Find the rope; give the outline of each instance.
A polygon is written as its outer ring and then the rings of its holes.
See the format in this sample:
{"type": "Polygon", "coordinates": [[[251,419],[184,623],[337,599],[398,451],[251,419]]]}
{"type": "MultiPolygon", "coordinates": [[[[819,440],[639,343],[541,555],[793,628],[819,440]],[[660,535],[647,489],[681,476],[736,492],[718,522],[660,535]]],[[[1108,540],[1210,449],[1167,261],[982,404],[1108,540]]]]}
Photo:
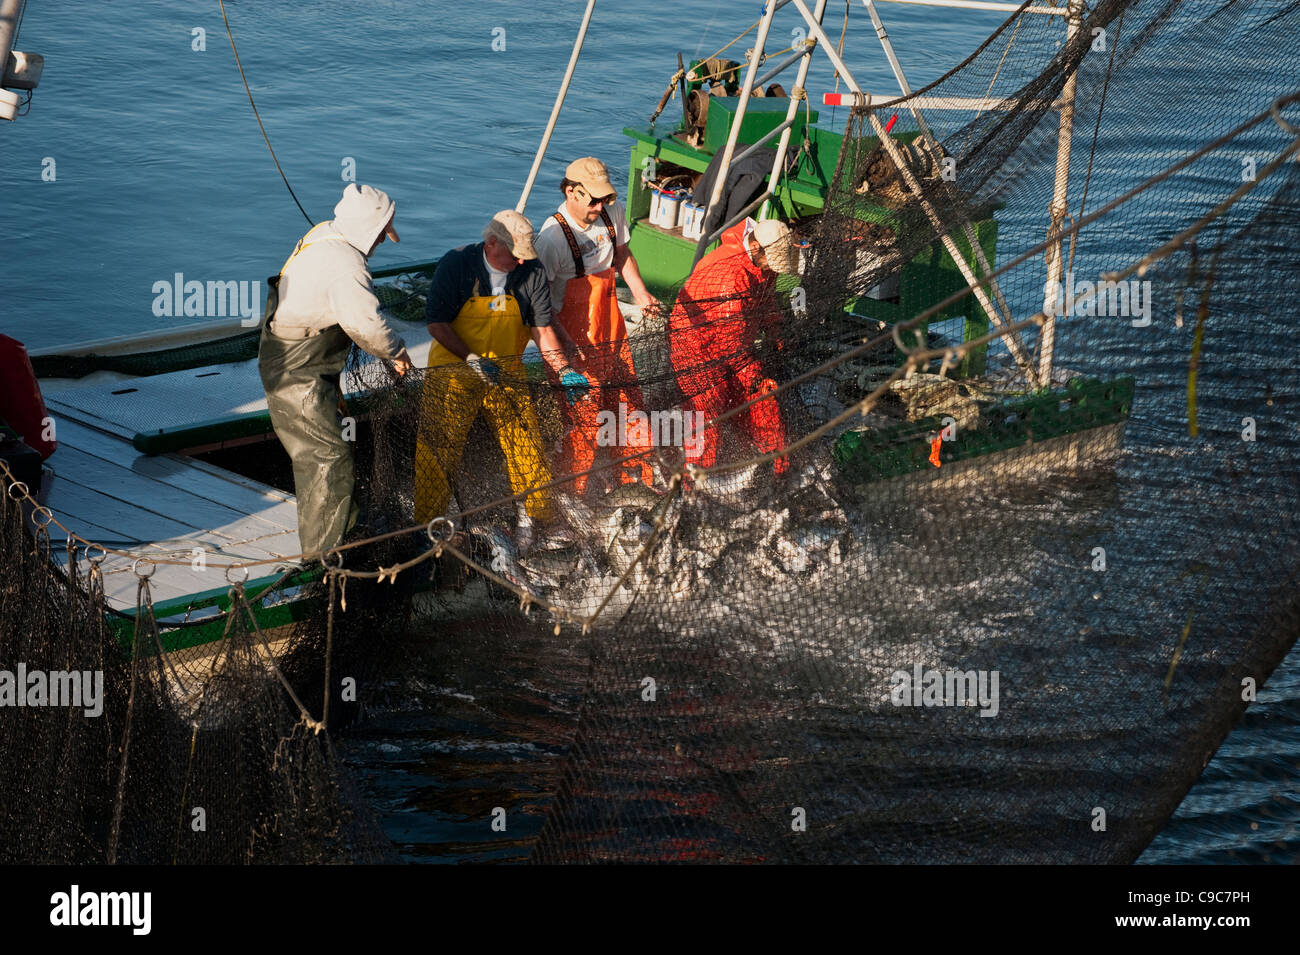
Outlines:
{"type": "MultiPolygon", "coordinates": [[[[115,865],[117,844],[120,834],[127,773],[132,722],[135,704],[141,653],[133,652],[130,685],[125,723],[123,730],[118,780],[107,849],[107,861],[109,865],[115,865]]],[[[152,617],[152,602],[148,579],[142,576],[137,589],[137,622],[132,644],[134,652],[139,650],[140,626],[147,610],[152,617]]]]}
{"type": "MultiPolygon", "coordinates": [[[[1016,23],[1008,42],[991,79],[984,98],[985,104],[990,101],[992,91],[1007,57],[1011,50],[1023,18],[1017,15],[1016,23]]],[[[959,159],[964,159],[972,137],[974,124],[986,110],[985,105],[981,105],[970,125],[970,130],[963,145],[963,152],[959,159]]]]}
{"type": "MultiPolygon", "coordinates": [[[[1114,40],[1111,45],[1107,69],[1103,83],[1085,178],[1079,208],[1079,216],[1083,217],[1090,184],[1102,117],[1107,95],[1109,83],[1113,69],[1115,54],[1119,44],[1120,33],[1127,7],[1124,7],[1119,16],[1114,40]]],[[[1076,231],[1071,237],[1069,255],[1067,261],[1067,273],[1073,269],[1073,265],[1078,235],[1076,231]]]]}
{"type": "Polygon", "coordinates": [[[269,644],[252,611],[251,605],[246,601],[242,582],[232,586],[232,596],[234,601],[247,612],[248,619],[266,654],[267,663],[278,680],[298,709],[303,722],[317,734],[326,727],[323,722],[314,720],[276,664],[269,644]]]}
{"type": "MultiPolygon", "coordinates": [[[[850,4],[851,0],[845,0],[845,7],[841,33],[836,46],[836,54],[842,61],[842,57],[845,43],[850,9],[850,4]]],[[[837,70],[835,77],[835,91],[838,92],[839,86],[840,76],[837,70]]]]}
{"type": "Polygon", "coordinates": [[[748,28],[710,56],[704,58],[705,61],[717,58],[724,52],[751,32],[763,21],[761,17],[748,28]]]}
{"type": "Polygon", "coordinates": [[[257,108],[242,67],[224,5],[224,0],[218,0],[226,30],[241,78],[260,130],[271,154],[276,167],[293,200],[308,223],[314,227],[316,224],[306,212],[291,186],[275,154],[257,108]]]}

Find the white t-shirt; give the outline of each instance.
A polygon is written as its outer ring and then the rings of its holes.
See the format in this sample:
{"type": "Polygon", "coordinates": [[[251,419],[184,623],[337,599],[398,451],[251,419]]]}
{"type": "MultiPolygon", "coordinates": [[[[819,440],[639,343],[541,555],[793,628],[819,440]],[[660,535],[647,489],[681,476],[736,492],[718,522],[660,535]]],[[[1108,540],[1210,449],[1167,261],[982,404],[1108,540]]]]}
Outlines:
{"type": "MultiPolygon", "coordinates": [[[[553,216],[547,216],[534,241],[534,246],[551,282],[552,305],[557,315],[563,306],[566,283],[576,275],[572,254],[563,232],[553,216]]],[[[557,211],[564,215],[581,253],[586,274],[592,275],[613,267],[615,249],[610,242],[608,231],[602,218],[598,218],[591,226],[585,226],[573,221],[562,202],[557,211]]],[[[626,245],[630,236],[623,204],[617,200],[607,207],[618,245],[626,245]]]]}
{"type": "Polygon", "coordinates": [[[491,295],[503,295],[505,291],[507,277],[508,273],[494,268],[487,259],[484,253],[483,258],[484,265],[488,273],[491,287],[491,295]]]}

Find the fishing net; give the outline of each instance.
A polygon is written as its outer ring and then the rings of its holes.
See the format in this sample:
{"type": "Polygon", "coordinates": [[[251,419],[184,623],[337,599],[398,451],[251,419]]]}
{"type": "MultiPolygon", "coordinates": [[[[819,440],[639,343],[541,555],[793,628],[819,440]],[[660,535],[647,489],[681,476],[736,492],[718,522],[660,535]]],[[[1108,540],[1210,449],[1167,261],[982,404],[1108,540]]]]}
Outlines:
{"type": "Polygon", "coordinates": [[[220,678],[203,682],[201,707],[168,691],[167,656],[117,653],[93,591],[67,577],[7,510],[2,662],[61,654],[69,668],[105,667],[107,720],[96,723],[53,710],[6,719],[2,746],[97,769],[87,777],[45,773],[4,780],[3,823],[13,857],[100,857],[116,839],[117,858],[371,858],[383,848],[333,752],[329,731],[385,704],[416,628],[445,636],[417,660],[432,673],[556,691],[565,704],[509,729],[564,753],[541,801],[519,800],[509,765],[475,777],[474,814],[514,855],[541,861],[1129,862],[1149,844],[1300,632],[1300,535],[1296,534],[1300,392],[1291,316],[1281,304],[1300,235],[1294,3],[1101,2],[1088,9],[1071,41],[1056,17],[1018,13],[958,68],[908,99],[849,109],[840,148],[817,161],[830,170],[824,208],[787,210],[803,245],[798,279],[749,281],[742,259],[712,252],[684,285],[659,290],[659,313],[629,317],[626,345],[588,346],[579,360],[600,385],[583,398],[567,390],[534,349],[501,361],[497,382],[454,363],[397,379],[383,363],[357,360],[348,373],[367,394],[368,421],[357,446],[364,530],[326,561],[310,617],[289,628],[273,671],[249,615],[232,614],[220,678]],[[1052,211],[1058,131],[1065,103],[1074,103],[1069,201],[1052,211]],[[233,826],[196,849],[187,813],[205,799],[233,826]],[[1180,125],[1152,128],[1152,98],[1181,105],[1180,125]],[[52,825],[74,841],[42,849],[52,825]],[[934,105],[962,99],[982,104],[962,112],[934,105]],[[934,146],[910,109],[919,103],[934,146]]]}

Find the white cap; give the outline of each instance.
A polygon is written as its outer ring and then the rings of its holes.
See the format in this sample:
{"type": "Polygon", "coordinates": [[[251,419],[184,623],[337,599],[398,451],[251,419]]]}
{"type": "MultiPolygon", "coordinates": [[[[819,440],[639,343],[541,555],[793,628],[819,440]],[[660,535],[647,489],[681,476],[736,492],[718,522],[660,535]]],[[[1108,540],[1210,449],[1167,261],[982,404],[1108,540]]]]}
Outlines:
{"type": "Polygon", "coordinates": [[[784,274],[796,274],[798,270],[798,257],[793,240],[793,234],[788,225],[776,219],[765,219],[755,225],[752,235],[765,252],[769,266],[774,271],[784,274]]]}

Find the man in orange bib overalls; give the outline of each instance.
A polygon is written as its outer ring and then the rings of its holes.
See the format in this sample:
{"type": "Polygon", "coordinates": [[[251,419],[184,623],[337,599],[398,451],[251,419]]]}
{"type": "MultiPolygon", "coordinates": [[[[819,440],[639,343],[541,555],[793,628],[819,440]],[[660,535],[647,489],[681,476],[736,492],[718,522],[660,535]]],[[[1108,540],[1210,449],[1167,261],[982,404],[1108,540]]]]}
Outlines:
{"type": "MultiPolygon", "coordinates": [[[[557,331],[564,345],[578,355],[577,367],[592,380],[592,393],[566,410],[566,431],[561,450],[561,468],[570,473],[584,472],[596,464],[600,411],[610,412],[619,421],[627,421],[633,411],[645,410],[615,290],[615,275],[621,275],[640,308],[656,308],[660,303],[646,288],[635,259],[627,246],[629,234],[625,213],[603,163],[592,156],[571,162],[560,185],[566,199],[538,232],[536,247],[551,282],[551,304],[557,315],[557,331]]],[[[633,429],[620,433],[617,446],[606,449],[611,458],[618,459],[650,447],[649,429],[633,429]]],[[[640,480],[650,486],[655,478],[647,457],[627,461],[620,476],[624,483],[640,480]]],[[[586,476],[575,479],[575,491],[584,493],[588,483],[586,476]]]]}
{"type": "MultiPolygon", "coordinates": [[[[549,284],[533,248],[533,227],[527,218],[512,209],[498,212],[483,231],[484,241],[451,251],[442,257],[434,274],[426,306],[428,328],[435,342],[430,352],[415,459],[415,520],[423,523],[446,513],[466,439],[480,411],[485,413],[504,454],[511,491],[518,495],[552,480],[535,412],[526,386],[526,373],[521,359],[531,332],[543,359],[571,402],[585,396],[590,386],[585,376],[570,367],[553,328],[549,284]]],[[[527,496],[514,541],[521,554],[527,552],[534,539],[534,524],[549,525],[559,517],[550,490],[539,490],[527,496]]],[[[558,541],[561,531],[554,526],[541,528],[558,541]]]]}

